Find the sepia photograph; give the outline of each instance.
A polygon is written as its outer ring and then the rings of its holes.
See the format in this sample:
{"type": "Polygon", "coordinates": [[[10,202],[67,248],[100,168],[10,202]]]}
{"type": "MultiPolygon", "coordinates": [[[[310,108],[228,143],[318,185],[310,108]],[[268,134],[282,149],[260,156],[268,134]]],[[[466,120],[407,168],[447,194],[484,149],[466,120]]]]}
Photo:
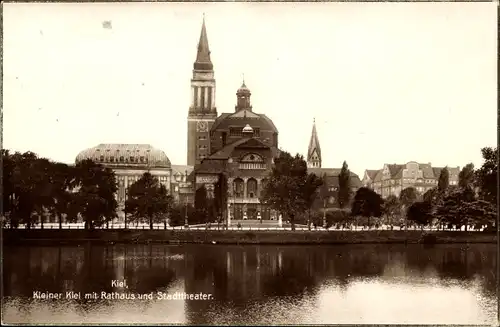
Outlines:
{"type": "Polygon", "coordinates": [[[0,198],[1,250],[1,318],[4,325],[98,325],[109,324],[208,325],[405,324],[498,325],[498,113],[497,109],[498,3],[488,2],[206,2],[2,3],[1,193],[0,198]]]}

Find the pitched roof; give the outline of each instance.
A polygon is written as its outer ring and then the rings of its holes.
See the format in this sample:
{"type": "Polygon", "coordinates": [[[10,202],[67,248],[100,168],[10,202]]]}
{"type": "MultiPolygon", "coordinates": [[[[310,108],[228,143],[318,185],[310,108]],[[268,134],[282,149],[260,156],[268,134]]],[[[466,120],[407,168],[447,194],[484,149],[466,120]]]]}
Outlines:
{"type": "MultiPolygon", "coordinates": [[[[334,185],[336,182],[338,186],[338,176],[340,175],[341,169],[342,168],[308,168],[307,171],[316,175],[317,176],[322,177],[325,173],[326,175],[327,183],[330,185],[334,185]],[[333,184],[330,184],[330,180],[333,183],[333,184]]],[[[362,184],[360,179],[358,175],[352,172],[350,172],[351,182],[351,186],[354,187],[361,187],[362,184]]]]}
{"type": "Polygon", "coordinates": [[[226,165],[227,161],[222,159],[204,159],[200,164],[196,166],[194,171],[196,174],[211,173],[223,173],[226,169],[226,165]]]}
{"type": "Polygon", "coordinates": [[[376,176],[379,171],[380,170],[366,170],[365,172],[372,181],[374,180],[376,176]]]}
{"type": "Polygon", "coordinates": [[[252,111],[246,110],[242,110],[234,113],[223,113],[217,118],[212,126],[211,130],[214,131],[218,129],[228,130],[231,127],[239,127],[243,128],[247,123],[253,128],[259,128],[261,132],[266,131],[278,132],[276,127],[270,118],[263,114],[259,114],[252,111]]]}
{"type": "Polygon", "coordinates": [[[273,157],[276,157],[279,153],[277,148],[268,146],[259,140],[255,138],[243,138],[236,141],[225,146],[225,147],[211,155],[208,159],[220,160],[224,160],[229,158],[234,150],[236,148],[259,149],[270,149],[272,153],[273,157]]]}
{"type": "Polygon", "coordinates": [[[378,170],[373,180],[374,182],[378,182],[382,180],[382,170],[378,170]]]}
{"type": "Polygon", "coordinates": [[[434,178],[434,171],[431,165],[432,164],[419,164],[419,168],[422,170],[423,174],[423,178],[431,179],[434,178]]]}
{"type": "Polygon", "coordinates": [[[402,176],[402,171],[405,166],[406,165],[394,164],[389,164],[387,165],[391,176],[391,178],[401,178],[402,176]]]}
{"type": "Polygon", "coordinates": [[[194,69],[207,70],[213,70],[213,65],[210,58],[210,53],[207,34],[206,29],[205,23],[205,19],[203,16],[203,21],[201,31],[198,47],[197,55],[196,60],[194,64],[194,69]]]}
{"type": "Polygon", "coordinates": [[[172,170],[172,175],[179,173],[184,175],[187,171],[188,176],[190,174],[194,167],[193,166],[185,165],[173,165],[171,166],[172,170]]]}
{"type": "Polygon", "coordinates": [[[310,140],[309,144],[307,157],[307,161],[309,161],[313,155],[315,150],[319,158],[320,161],[321,159],[321,150],[316,128],[315,121],[313,121],[313,126],[310,140]]]}

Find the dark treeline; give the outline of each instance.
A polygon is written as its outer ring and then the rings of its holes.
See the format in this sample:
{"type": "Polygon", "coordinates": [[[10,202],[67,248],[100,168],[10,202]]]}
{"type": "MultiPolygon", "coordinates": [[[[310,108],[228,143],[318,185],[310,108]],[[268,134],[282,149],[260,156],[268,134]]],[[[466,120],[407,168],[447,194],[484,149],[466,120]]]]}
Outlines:
{"type": "MultiPolygon", "coordinates": [[[[8,223],[11,228],[18,228],[21,223],[29,229],[38,223],[44,229],[44,222],[58,222],[61,229],[63,223],[72,223],[83,221],[87,230],[106,226],[117,217],[118,204],[115,196],[118,188],[114,171],[90,160],[81,161],[74,165],[56,162],[37,156],[34,152],[18,153],[11,153],[7,150],[2,150],[3,185],[2,192],[3,199],[2,224],[8,223]]],[[[160,184],[157,178],[146,172],[140,179],[130,186],[127,191],[128,197],[125,203],[126,224],[148,223],[152,230],[154,223],[162,223],[166,226],[167,220],[171,226],[184,225],[187,221],[192,224],[214,221],[222,217],[220,212],[225,206],[215,200],[212,206],[208,205],[209,201],[195,208],[191,205],[175,203],[164,185],[160,184]]],[[[224,190],[220,191],[221,187],[216,187],[216,195],[225,194],[224,190]]]]}
{"type": "Polygon", "coordinates": [[[25,224],[27,228],[31,228],[36,222],[40,222],[42,228],[45,220],[58,221],[61,228],[63,221],[69,222],[84,221],[85,227],[90,229],[104,224],[116,217],[117,203],[115,199],[115,194],[117,187],[113,171],[89,160],[80,162],[73,166],[62,163],[53,162],[45,158],[41,158],[31,152],[10,154],[8,150],[2,150],[3,183],[2,187],[3,207],[2,213],[12,228],[17,228],[21,224],[25,224]]]}
{"type": "Polygon", "coordinates": [[[405,227],[409,225],[424,227],[430,225],[445,229],[463,226],[495,226],[498,158],[497,149],[485,147],[481,151],[485,163],[475,171],[473,164],[468,164],[460,171],[458,185],[450,185],[448,168],[442,169],[437,186],[420,195],[414,187],[405,188],[398,196],[392,195],[384,199],[371,188],[361,187],[353,194],[350,182],[351,174],[345,161],[343,165],[339,177],[339,185],[337,195],[337,208],[327,208],[327,204],[332,198],[325,176],[321,178],[307,172],[307,166],[303,157],[298,154],[293,156],[283,150],[275,160],[275,165],[269,177],[270,183],[267,184],[261,197],[261,201],[281,213],[289,220],[293,227],[295,222],[309,225],[344,228],[353,224],[367,227],[385,225],[405,227]]]}

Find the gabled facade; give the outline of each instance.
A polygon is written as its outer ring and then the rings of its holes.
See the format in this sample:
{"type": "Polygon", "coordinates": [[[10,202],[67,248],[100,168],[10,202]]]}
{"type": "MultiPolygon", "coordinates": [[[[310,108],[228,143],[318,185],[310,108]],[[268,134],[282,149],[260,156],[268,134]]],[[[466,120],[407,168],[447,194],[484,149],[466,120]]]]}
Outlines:
{"type": "Polygon", "coordinates": [[[227,179],[228,198],[227,209],[228,221],[234,220],[259,219],[275,219],[276,215],[268,208],[260,203],[259,198],[273,164],[273,158],[279,155],[278,149],[263,142],[255,137],[251,126],[245,126],[242,138],[226,146],[204,160],[194,168],[195,189],[205,186],[209,197],[214,197],[213,190],[223,173],[227,179]]]}
{"type": "MultiPolygon", "coordinates": [[[[384,164],[383,168],[379,170],[366,170],[362,182],[363,186],[371,188],[385,199],[390,195],[399,196],[402,190],[409,187],[414,187],[421,196],[427,191],[437,186],[441,170],[445,167],[432,167],[431,163],[423,164],[412,161],[405,164],[384,164]]],[[[449,179],[450,185],[458,185],[458,175],[460,171],[460,167],[447,167],[449,172],[449,179]]]]}
{"type": "Polygon", "coordinates": [[[193,192],[203,186],[207,189],[207,195],[213,198],[215,187],[222,176],[227,177],[228,200],[227,215],[230,221],[234,219],[269,219],[273,216],[268,208],[260,204],[259,196],[265,182],[265,178],[271,170],[273,159],[278,153],[278,130],[270,118],[254,111],[251,101],[251,92],[244,81],[236,93],[236,105],[233,113],[223,113],[217,117],[217,111],[215,105],[215,82],[208,44],[205,22],[203,22],[196,61],[194,65],[192,84],[193,96],[188,118],[188,165],[193,165],[194,169],[187,179],[193,183],[193,192]]]}

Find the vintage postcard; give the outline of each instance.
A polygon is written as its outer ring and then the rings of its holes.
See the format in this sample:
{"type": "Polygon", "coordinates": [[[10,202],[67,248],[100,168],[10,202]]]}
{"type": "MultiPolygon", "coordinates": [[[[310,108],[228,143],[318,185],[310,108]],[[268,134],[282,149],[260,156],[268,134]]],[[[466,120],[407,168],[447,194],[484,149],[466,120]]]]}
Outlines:
{"type": "Polygon", "coordinates": [[[2,324],[165,324],[199,325],[410,324],[497,324],[497,230],[497,39],[497,3],[362,2],[108,3],[3,3],[2,150],[1,154],[2,324]]]}

